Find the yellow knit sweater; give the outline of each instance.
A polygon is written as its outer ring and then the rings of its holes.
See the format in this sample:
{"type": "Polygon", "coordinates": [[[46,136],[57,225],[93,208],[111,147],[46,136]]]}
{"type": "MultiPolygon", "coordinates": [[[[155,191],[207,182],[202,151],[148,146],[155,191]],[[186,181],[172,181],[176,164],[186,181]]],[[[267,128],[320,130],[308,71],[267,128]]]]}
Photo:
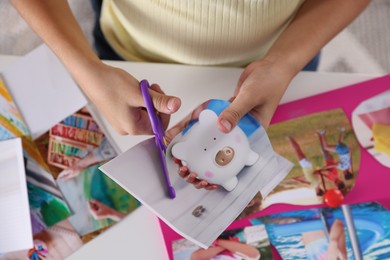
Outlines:
{"type": "Polygon", "coordinates": [[[104,0],[100,22],[104,36],[116,52],[126,60],[139,61],[177,63],[199,65],[220,65],[243,66],[256,59],[265,55],[276,39],[292,19],[304,0],[104,0]]]}

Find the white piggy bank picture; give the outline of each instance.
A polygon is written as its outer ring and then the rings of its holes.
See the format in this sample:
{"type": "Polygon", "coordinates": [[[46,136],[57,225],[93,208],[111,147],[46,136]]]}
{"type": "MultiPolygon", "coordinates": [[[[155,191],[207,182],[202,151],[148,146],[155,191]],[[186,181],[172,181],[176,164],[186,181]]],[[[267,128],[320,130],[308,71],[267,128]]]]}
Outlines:
{"type": "Polygon", "coordinates": [[[191,172],[197,173],[199,179],[203,179],[211,183],[220,185],[228,191],[232,191],[238,183],[237,176],[245,166],[252,166],[258,160],[259,155],[251,150],[247,135],[237,126],[231,132],[227,134],[220,131],[217,126],[217,119],[218,117],[214,111],[206,109],[202,111],[199,117],[199,121],[191,127],[185,135],[183,140],[173,145],[171,150],[174,157],[181,160],[182,164],[188,166],[191,172]]]}

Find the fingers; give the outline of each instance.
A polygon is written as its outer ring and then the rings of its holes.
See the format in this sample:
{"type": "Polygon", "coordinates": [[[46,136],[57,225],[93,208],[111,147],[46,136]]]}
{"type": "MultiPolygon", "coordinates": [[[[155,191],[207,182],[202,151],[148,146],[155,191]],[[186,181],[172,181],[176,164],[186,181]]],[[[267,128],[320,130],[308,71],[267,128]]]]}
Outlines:
{"type": "MultiPolygon", "coordinates": [[[[169,124],[170,118],[170,113],[160,113],[161,122],[162,122],[164,130],[166,130],[169,124]]],[[[165,94],[158,84],[152,84],[150,88],[158,93],[165,95],[165,94]]],[[[157,111],[162,112],[160,111],[156,109],[157,111]]],[[[178,107],[176,110],[177,111],[178,107]]],[[[180,102],[180,99],[179,100],[180,102]]]]}
{"type": "Polygon", "coordinates": [[[179,175],[183,178],[187,178],[188,174],[189,176],[189,171],[188,167],[184,166],[181,166],[179,169],[179,175]]]}
{"type": "Polygon", "coordinates": [[[198,182],[197,175],[198,174],[193,173],[189,173],[186,180],[188,183],[192,183],[193,184],[198,182]]]}
{"type": "Polygon", "coordinates": [[[198,182],[196,183],[194,183],[195,188],[200,189],[213,190],[217,189],[217,185],[208,183],[207,181],[203,180],[198,180],[198,182]]]}
{"type": "Polygon", "coordinates": [[[197,178],[197,174],[189,171],[189,168],[185,166],[181,166],[180,168],[179,166],[179,175],[183,178],[189,183],[193,185],[196,189],[200,189],[213,190],[217,189],[217,185],[208,183],[206,180],[201,180],[197,178]]]}
{"type": "Polygon", "coordinates": [[[165,95],[161,89],[157,84],[153,84],[151,87],[150,96],[151,94],[152,101],[154,106],[157,111],[166,114],[171,114],[175,112],[180,108],[181,104],[181,100],[178,98],[173,96],[169,96],[165,95]]]}
{"type": "Polygon", "coordinates": [[[245,91],[241,91],[240,93],[233,101],[220,115],[218,119],[218,127],[222,132],[227,133],[231,131],[237,124],[241,118],[255,107],[256,103],[252,95],[247,95],[245,91]]]}
{"type": "MultiPolygon", "coordinates": [[[[158,84],[152,84],[149,91],[153,104],[157,112],[160,112],[160,116],[164,129],[168,128],[169,123],[170,115],[175,112],[179,109],[181,105],[181,101],[179,98],[171,96],[167,96],[162,90],[158,84]]],[[[145,110],[140,111],[141,115],[146,118],[140,118],[144,121],[149,121],[147,114],[145,110]]],[[[146,129],[141,130],[145,132],[150,132],[150,126],[149,128],[150,123],[145,125],[146,129]]]]}
{"type": "Polygon", "coordinates": [[[149,134],[153,134],[152,128],[151,126],[150,119],[146,110],[142,108],[135,108],[133,109],[129,109],[127,112],[126,117],[128,120],[128,125],[127,123],[124,127],[123,125],[123,131],[119,133],[137,135],[149,134]]]}
{"type": "MultiPolygon", "coordinates": [[[[117,117],[109,118],[108,119],[114,127],[118,133],[125,135],[126,134],[138,135],[141,134],[152,134],[152,131],[149,116],[145,108],[145,103],[139,87],[135,85],[135,88],[129,97],[126,101],[127,108],[116,112],[117,117]]],[[[181,107],[181,102],[179,98],[165,95],[158,84],[152,84],[149,91],[153,104],[157,112],[160,112],[160,116],[164,129],[166,129],[169,123],[170,114],[175,112],[181,107]]]]}

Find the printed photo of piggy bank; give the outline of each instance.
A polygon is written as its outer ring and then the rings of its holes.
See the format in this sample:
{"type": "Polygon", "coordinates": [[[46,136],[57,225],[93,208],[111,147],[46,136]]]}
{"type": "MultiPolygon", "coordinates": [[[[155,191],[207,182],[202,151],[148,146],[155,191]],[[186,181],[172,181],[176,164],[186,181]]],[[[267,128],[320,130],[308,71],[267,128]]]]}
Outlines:
{"type": "Polygon", "coordinates": [[[220,131],[217,126],[217,119],[218,117],[214,111],[207,109],[201,112],[199,116],[199,121],[192,126],[184,135],[182,140],[172,146],[172,155],[181,161],[183,165],[188,166],[191,172],[197,173],[199,179],[203,179],[211,183],[220,185],[228,191],[233,190],[238,183],[237,174],[246,166],[252,166],[258,160],[259,155],[251,150],[248,139],[244,132],[237,126],[231,132],[227,134],[220,131]]]}

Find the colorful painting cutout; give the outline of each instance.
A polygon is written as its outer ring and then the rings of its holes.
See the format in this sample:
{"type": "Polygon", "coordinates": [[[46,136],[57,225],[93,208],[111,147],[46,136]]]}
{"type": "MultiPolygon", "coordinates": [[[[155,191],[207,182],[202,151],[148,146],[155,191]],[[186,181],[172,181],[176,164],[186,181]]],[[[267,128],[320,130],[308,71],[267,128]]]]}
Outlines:
{"type": "Polygon", "coordinates": [[[63,197],[50,172],[48,167],[31,137],[28,129],[24,121],[2,79],[0,77],[0,140],[6,140],[18,137],[22,138],[23,151],[24,153],[27,184],[29,201],[33,232],[35,234],[69,217],[71,212],[63,197]]]}
{"type": "Polygon", "coordinates": [[[69,218],[70,222],[85,241],[92,238],[100,232],[92,233],[107,227],[119,221],[134,209],[139,206],[139,202],[113,181],[98,169],[102,164],[115,157],[117,153],[88,110],[85,107],[66,118],[51,128],[48,132],[36,139],[39,148],[59,186],[70,206],[74,212],[73,216],[69,218]]]}

